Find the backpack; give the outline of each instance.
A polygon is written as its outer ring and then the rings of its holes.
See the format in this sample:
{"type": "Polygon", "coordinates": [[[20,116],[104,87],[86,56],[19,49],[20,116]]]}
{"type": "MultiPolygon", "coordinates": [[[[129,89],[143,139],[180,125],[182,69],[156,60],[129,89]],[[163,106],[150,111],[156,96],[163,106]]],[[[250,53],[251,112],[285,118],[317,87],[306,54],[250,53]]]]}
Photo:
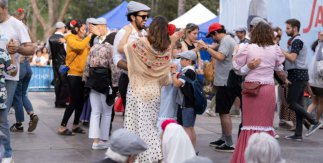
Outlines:
{"type": "Polygon", "coordinates": [[[207,101],[205,96],[203,90],[202,82],[199,79],[198,74],[195,79],[196,80],[193,80],[187,77],[183,76],[181,78],[192,85],[194,93],[194,110],[196,114],[203,114],[207,106],[207,101]]]}

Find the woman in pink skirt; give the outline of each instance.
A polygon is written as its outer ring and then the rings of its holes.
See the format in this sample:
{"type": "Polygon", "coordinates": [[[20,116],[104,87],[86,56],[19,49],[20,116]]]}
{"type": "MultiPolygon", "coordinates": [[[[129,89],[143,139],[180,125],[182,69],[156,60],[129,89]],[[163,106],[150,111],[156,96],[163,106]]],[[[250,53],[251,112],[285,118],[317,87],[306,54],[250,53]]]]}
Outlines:
{"type": "Polygon", "coordinates": [[[282,80],[286,81],[282,63],[283,63],[285,58],[278,45],[275,45],[274,41],[274,33],[271,26],[261,21],[252,31],[251,44],[247,45],[239,50],[233,61],[233,68],[238,73],[245,76],[244,86],[242,96],[242,103],[243,107],[242,118],[242,129],[232,158],[231,163],[244,163],[245,161],[244,157],[245,149],[247,145],[249,137],[254,133],[265,132],[273,136],[274,132],[273,124],[275,108],[275,92],[274,71],[277,71],[282,80]],[[258,93],[247,91],[246,87],[250,88],[256,85],[259,85],[258,89],[258,93]]]}

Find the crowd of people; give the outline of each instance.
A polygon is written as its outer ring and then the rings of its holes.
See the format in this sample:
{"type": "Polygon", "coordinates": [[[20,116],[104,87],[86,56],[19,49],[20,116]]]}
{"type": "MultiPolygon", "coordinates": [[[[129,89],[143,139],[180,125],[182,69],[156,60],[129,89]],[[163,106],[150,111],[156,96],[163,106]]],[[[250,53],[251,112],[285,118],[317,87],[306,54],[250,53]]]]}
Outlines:
{"type": "Polygon", "coordinates": [[[221,23],[214,23],[209,26],[206,37],[212,39],[214,43],[209,44],[197,39],[199,28],[194,22],[187,24],[185,29],[177,29],[175,25],[170,24],[164,16],[155,16],[148,28],[145,27],[151,10],[147,5],[133,1],[129,1],[127,19],[130,23],[116,32],[110,31],[104,18],[89,18],[85,21],[74,19],[65,24],[61,21],[55,24],[56,31],[42,48],[37,48],[32,44],[26,27],[21,20],[8,15],[8,0],[0,0],[0,29],[6,29],[6,33],[0,30],[0,140],[4,150],[1,154],[2,162],[13,162],[10,141],[10,132],[23,132],[24,108],[30,117],[28,132],[34,131],[37,126],[38,118],[27,95],[27,88],[32,75],[30,65],[39,66],[48,65],[50,57],[54,74],[55,108],[66,108],[57,132],[61,136],[74,136],[78,134],[88,134],[81,124],[80,120],[90,121],[88,137],[93,140],[92,150],[107,149],[106,157],[99,162],[163,162],[167,163],[184,162],[213,162],[209,159],[197,156],[199,152],[196,147],[197,137],[194,129],[197,113],[196,89],[192,81],[200,81],[200,75],[204,75],[204,84],[210,91],[209,104],[205,113],[213,116],[219,114],[221,125],[221,136],[208,144],[217,152],[233,152],[231,163],[242,163],[246,162],[259,163],[263,162],[278,163],[285,162],[281,155],[280,147],[277,140],[279,136],[274,127],[274,117],[278,112],[280,119],[279,127],[286,127],[289,121],[293,121],[293,134],[284,138],[302,142],[303,122],[308,129],[306,136],[310,136],[323,126],[319,121],[323,111],[323,51],[323,31],[313,49],[315,53],[311,62],[307,62],[307,48],[299,33],[301,23],[296,19],[286,19],[286,32],[289,37],[288,50],[281,48],[279,44],[282,34],[281,28],[275,27],[262,17],[254,17],[246,27],[237,27],[231,35],[221,23]],[[120,98],[125,109],[123,129],[115,130],[110,138],[113,119],[115,114],[114,105],[116,98],[120,98]],[[232,108],[241,108],[241,120],[236,146],[233,142],[231,113],[232,108]],[[16,122],[9,129],[8,112],[12,105],[15,110],[16,122]],[[310,92],[312,103],[306,110],[303,104],[304,90],[310,92]],[[211,57],[210,61],[202,61],[199,51],[207,51],[211,57]],[[68,128],[68,122],[74,112],[73,128],[68,128]],[[310,113],[316,109],[316,117],[310,113]]]}

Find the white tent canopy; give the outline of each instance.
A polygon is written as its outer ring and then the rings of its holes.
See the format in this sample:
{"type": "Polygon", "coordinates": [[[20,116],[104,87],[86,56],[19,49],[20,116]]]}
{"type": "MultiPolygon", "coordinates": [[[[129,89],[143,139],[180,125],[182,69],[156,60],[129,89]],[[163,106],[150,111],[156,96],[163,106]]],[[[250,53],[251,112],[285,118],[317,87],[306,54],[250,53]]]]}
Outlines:
{"type": "Polygon", "coordinates": [[[198,3],[198,4],[182,15],[169,23],[176,25],[175,26],[178,28],[185,28],[188,23],[193,23],[199,25],[217,17],[217,16],[200,3],[198,3]]]}

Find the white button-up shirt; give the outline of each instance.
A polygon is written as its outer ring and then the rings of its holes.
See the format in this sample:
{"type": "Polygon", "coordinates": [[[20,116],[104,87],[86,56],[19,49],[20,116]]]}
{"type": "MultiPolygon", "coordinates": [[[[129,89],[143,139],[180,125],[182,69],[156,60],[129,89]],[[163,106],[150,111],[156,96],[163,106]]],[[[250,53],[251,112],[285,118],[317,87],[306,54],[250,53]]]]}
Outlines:
{"type": "MultiPolygon", "coordinates": [[[[118,31],[115,37],[113,47],[113,61],[115,65],[121,60],[122,60],[126,61],[126,57],[124,53],[119,53],[118,51],[118,47],[120,43],[120,42],[124,36],[126,32],[124,29],[122,29],[118,31]]],[[[147,33],[144,29],[140,31],[141,33],[140,35],[137,30],[131,25],[131,26],[133,29],[128,39],[128,43],[132,42],[138,39],[142,36],[146,36],[147,34],[147,33]]],[[[125,72],[124,70],[123,72],[125,72]]]]}

